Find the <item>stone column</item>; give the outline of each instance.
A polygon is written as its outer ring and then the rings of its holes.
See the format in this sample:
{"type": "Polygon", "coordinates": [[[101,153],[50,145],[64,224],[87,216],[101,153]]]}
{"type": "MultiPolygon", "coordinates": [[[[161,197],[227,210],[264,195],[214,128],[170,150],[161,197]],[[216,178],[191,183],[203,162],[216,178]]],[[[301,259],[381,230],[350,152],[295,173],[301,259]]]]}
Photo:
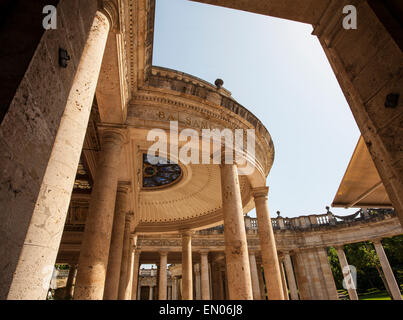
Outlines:
{"type": "Polygon", "coordinates": [[[105,282],[104,297],[103,295],[104,300],[115,300],[118,298],[118,294],[122,254],[125,221],[125,216],[128,209],[128,196],[130,185],[125,182],[119,182],[117,190],[115,210],[113,224],[111,239],[108,262],[105,282]]]}
{"type": "Polygon", "coordinates": [[[160,254],[159,275],[159,300],[167,300],[167,258],[168,252],[166,251],[161,251],[160,254]]]}
{"type": "Polygon", "coordinates": [[[392,270],[390,266],[389,262],[385,253],[382,245],[381,240],[374,240],[373,243],[379,259],[380,263],[392,296],[393,300],[402,300],[401,294],[397,283],[392,270]]]}
{"type": "Polygon", "coordinates": [[[280,270],[282,279],[282,283],[284,295],[284,300],[289,300],[289,296],[288,292],[287,283],[284,270],[283,261],[280,261],[280,270]]]}
{"type": "Polygon", "coordinates": [[[132,283],[132,293],[131,300],[139,300],[138,288],[140,288],[140,286],[138,283],[139,276],[140,258],[141,251],[137,249],[135,249],[134,256],[133,270],[132,283]]]}
{"type": "Polygon", "coordinates": [[[291,259],[290,255],[287,251],[284,255],[284,260],[285,270],[287,275],[288,283],[290,291],[290,295],[292,300],[299,300],[298,293],[298,291],[295,277],[294,273],[291,259]]]}
{"type": "Polygon", "coordinates": [[[256,207],[256,211],[258,224],[258,233],[261,247],[262,261],[266,283],[268,298],[270,300],[284,300],[284,294],[282,284],[280,268],[275,241],[274,234],[269,213],[268,205],[267,201],[268,187],[260,187],[253,190],[254,199],[256,207]]]}
{"type": "Polygon", "coordinates": [[[153,287],[151,284],[149,287],[149,300],[153,300],[153,287]]]}
{"type": "Polygon", "coordinates": [[[257,267],[259,283],[259,286],[261,294],[261,300],[266,300],[265,286],[263,277],[262,268],[261,264],[258,264],[257,267]]]}
{"type": "Polygon", "coordinates": [[[230,300],[252,300],[253,297],[249,261],[245,227],[244,223],[244,219],[238,174],[236,165],[224,164],[221,167],[221,182],[222,204],[224,219],[224,234],[227,275],[230,300]]]}
{"type": "Polygon", "coordinates": [[[321,277],[323,277],[325,286],[326,286],[327,299],[332,300],[338,300],[338,294],[330,264],[328,257],[326,248],[322,247],[323,248],[317,248],[316,250],[319,263],[320,263],[321,277]]]}
{"type": "Polygon", "coordinates": [[[85,230],[80,251],[79,263],[74,299],[83,300],[99,300],[103,298],[105,279],[108,261],[115,205],[118,180],[117,182],[120,159],[120,156],[124,138],[123,131],[116,129],[110,128],[104,130],[102,134],[102,150],[99,157],[97,167],[97,173],[92,192],[91,197],[88,214],[86,219],[85,230]]]}
{"type": "Polygon", "coordinates": [[[177,278],[175,275],[172,279],[172,300],[178,300],[177,289],[177,278]]]}
{"type": "Polygon", "coordinates": [[[141,289],[142,287],[140,282],[138,285],[138,286],[136,298],[135,300],[141,300],[141,289]]]}
{"type": "MultiPolygon", "coordinates": [[[[46,299],[48,290],[47,284],[50,282],[62,235],[83,143],[86,132],[107,38],[110,25],[107,18],[102,14],[98,12],[93,21],[73,82],[52,148],[38,194],[31,201],[36,202],[32,212],[23,212],[24,216],[30,217],[25,226],[25,218],[21,218],[22,223],[14,225],[15,230],[3,236],[2,248],[6,254],[2,254],[0,281],[0,299],[32,300],[46,299]],[[19,245],[16,239],[22,239],[19,245]]],[[[25,208],[18,206],[15,216],[25,208]]],[[[8,225],[11,218],[2,225],[8,225]]],[[[40,174],[32,170],[32,175],[40,174]]],[[[28,173],[20,172],[21,176],[28,173]]]]}
{"type": "Polygon", "coordinates": [[[74,282],[76,274],[77,269],[77,265],[75,264],[70,264],[70,267],[67,281],[66,285],[65,294],[65,299],[68,300],[72,299],[74,290],[74,282]]]}
{"type": "Polygon", "coordinates": [[[255,300],[259,300],[261,299],[261,295],[259,285],[259,281],[257,268],[256,261],[255,252],[249,251],[250,268],[251,272],[252,287],[253,293],[253,299],[255,300]]]}
{"type": "Polygon", "coordinates": [[[137,235],[133,234],[131,234],[130,238],[129,259],[128,265],[127,268],[127,276],[126,285],[125,300],[131,300],[132,298],[133,279],[135,262],[135,255],[137,240],[137,235]]]}
{"type": "Polygon", "coordinates": [[[122,259],[121,263],[119,283],[118,298],[120,300],[126,300],[128,288],[128,279],[129,275],[128,271],[130,262],[130,252],[131,254],[130,245],[130,239],[131,233],[130,228],[131,224],[131,220],[133,213],[127,211],[125,219],[124,235],[123,240],[122,259]]]}
{"type": "Polygon", "coordinates": [[[196,264],[194,265],[195,281],[195,299],[197,300],[201,300],[201,286],[200,269],[200,264],[196,264]]]}
{"type": "Polygon", "coordinates": [[[186,231],[182,233],[182,300],[193,300],[192,265],[192,258],[191,235],[191,231],[186,231]]]}
{"type": "Polygon", "coordinates": [[[353,281],[350,268],[349,267],[345,254],[342,247],[336,247],[338,257],[341,267],[343,274],[343,275],[345,282],[348,286],[348,292],[350,300],[359,300],[358,297],[355,286],[355,284],[353,281]]]}
{"type": "Polygon", "coordinates": [[[209,274],[208,255],[208,251],[202,251],[200,252],[201,258],[201,299],[204,300],[210,300],[210,295],[209,274]]]}

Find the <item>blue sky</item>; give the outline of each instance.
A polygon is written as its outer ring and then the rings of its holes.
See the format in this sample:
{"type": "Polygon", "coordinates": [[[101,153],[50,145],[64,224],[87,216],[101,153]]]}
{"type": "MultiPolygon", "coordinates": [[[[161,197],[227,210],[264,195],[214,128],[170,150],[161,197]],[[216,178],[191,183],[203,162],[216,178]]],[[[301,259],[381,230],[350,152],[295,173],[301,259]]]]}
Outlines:
{"type": "MultiPolygon", "coordinates": [[[[234,98],[258,117],[270,132],[275,146],[275,161],[266,183],[270,186],[269,203],[272,218],[279,209],[283,217],[325,213],[325,205],[330,205],[334,197],[359,137],[359,131],[347,103],[317,38],[311,34],[313,26],[291,21],[181,0],[157,0],[154,41],[153,64],[182,71],[201,78],[212,83],[218,78],[223,79],[225,88],[232,92],[234,98]]],[[[358,209],[347,210],[332,208],[332,212],[341,215],[353,212],[358,209]]]]}

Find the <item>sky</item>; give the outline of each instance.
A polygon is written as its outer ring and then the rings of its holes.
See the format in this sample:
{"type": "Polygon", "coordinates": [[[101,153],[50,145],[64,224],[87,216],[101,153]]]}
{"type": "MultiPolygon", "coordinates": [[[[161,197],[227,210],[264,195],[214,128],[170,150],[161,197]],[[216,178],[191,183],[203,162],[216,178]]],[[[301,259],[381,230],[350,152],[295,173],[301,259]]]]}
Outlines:
{"type": "MultiPolygon", "coordinates": [[[[183,0],[157,0],[154,37],[153,64],[185,72],[212,83],[218,78],[224,79],[224,88],[232,92],[232,97],[259,118],[271,134],[275,149],[274,163],[267,180],[269,190],[269,205],[272,217],[276,216],[275,212],[280,211],[283,217],[325,213],[325,206],[331,205],[358,140],[360,133],[340,87],[317,38],[311,34],[313,26],[301,23],[183,0]]],[[[357,209],[330,208],[336,215],[346,215],[357,211],[357,209]]],[[[250,215],[255,216],[254,210],[250,215]]]]}

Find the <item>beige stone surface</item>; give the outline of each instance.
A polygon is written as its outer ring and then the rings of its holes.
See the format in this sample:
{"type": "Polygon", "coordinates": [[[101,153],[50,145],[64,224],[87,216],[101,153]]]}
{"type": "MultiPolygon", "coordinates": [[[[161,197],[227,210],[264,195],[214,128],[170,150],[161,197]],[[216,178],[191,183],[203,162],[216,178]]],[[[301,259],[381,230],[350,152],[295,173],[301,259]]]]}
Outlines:
{"type": "Polygon", "coordinates": [[[252,284],[253,298],[253,300],[260,300],[261,298],[260,286],[259,282],[258,269],[257,269],[255,253],[252,251],[250,251],[249,254],[250,267],[252,284]]]}
{"type": "Polygon", "coordinates": [[[243,215],[237,168],[236,165],[225,164],[221,166],[221,184],[224,219],[224,233],[225,247],[226,267],[228,279],[229,298],[232,300],[253,300],[251,277],[250,271],[247,242],[243,215]]]}
{"type": "MultiPolygon", "coordinates": [[[[2,260],[17,263],[12,277],[6,279],[7,273],[5,269],[1,276],[9,285],[1,281],[2,290],[8,287],[7,299],[45,299],[47,292],[47,284],[50,280],[52,268],[55,262],[59,246],[78,163],[87,126],[104,47],[109,26],[105,16],[98,14],[95,18],[76,73],[65,107],[42,182],[40,189],[24,239],[21,249],[15,252],[20,252],[18,262],[4,254],[2,260]]],[[[18,235],[14,232],[13,236],[15,244],[18,235]]],[[[2,241],[2,249],[7,245],[2,241]]],[[[22,207],[20,212],[26,212],[27,206],[24,211],[22,207]]]]}
{"type": "Polygon", "coordinates": [[[182,233],[182,296],[183,300],[193,300],[193,293],[192,260],[192,249],[191,236],[191,232],[186,231],[182,233]]]}
{"type": "Polygon", "coordinates": [[[160,254],[159,276],[159,288],[158,299],[161,300],[167,300],[167,258],[168,252],[164,251],[161,251],[160,254]]]}
{"type": "Polygon", "coordinates": [[[200,253],[201,259],[201,265],[200,263],[201,269],[201,299],[204,300],[210,300],[210,280],[209,273],[208,256],[208,252],[203,251],[200,253]]]}
{"type": "Polygon", "coordinates": [[[108,260],[111,235],[117,188],[117,167],[119,166],[120,156],[124,137],[121,131],[110,129],[104,131],[103,136],[102,152],[99,159],[97,177],[92,191],[90,205],[86,223],[86,227],[81,247],[74,299],[82,300],[83,299],[102,299],[103,295],[108,260]]]}
{"type": "Polygon", "coordinates": [[[117,191],[113,224],[109,254],[103,299],[108,300],[114,300],[118,298],[119,287],[119,283],[122,259],[123,244],[125,225],[125,220],[127,205],[128,188],[126,184],[119,183],[117,191]]]}
{"type": "Polygon", "coordinates": [[[131,263],[131,244],[130,246],[131,236],[130,226],[131,222],[132,214],[133,213],[125,211],[125,219],[124,232],[122,254],[122,258],[121,263],[119,283],[118,298],[120,300],[126,300],[129,295],[129,290],[131,290],[130,283],[131,267],[130,269],[131,263]]]}
{"type": "Polygon", "coordinates": [[[254,189],[254,197],[256,208],[256,212],[258,223],[258,232],[262,255],[262,263],[264,270],[268,296],[268,300],[284,300],[284,295],[280,271],[280,267],[279,263],[274,235],[268,208],[267,199],[268,188],[264,187],[254,189]]]}

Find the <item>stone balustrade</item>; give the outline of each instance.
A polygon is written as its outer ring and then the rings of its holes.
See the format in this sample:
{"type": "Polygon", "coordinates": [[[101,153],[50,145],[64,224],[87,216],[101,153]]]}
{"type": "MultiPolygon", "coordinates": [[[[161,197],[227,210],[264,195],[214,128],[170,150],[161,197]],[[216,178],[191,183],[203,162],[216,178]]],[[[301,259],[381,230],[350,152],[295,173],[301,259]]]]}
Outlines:
{"type": "MultiPolygon", "coordinates": [[[[380,220],[384,219],[387,217],[395,217],[397,213],[392,209],[360,209],[354,214],[347,216],[337,216],[330,212],[323,214],[302,216],[290,218],[284,218],[280,216],[271,219],[273,228],[275,230],[283,230],[306,231],[310,229],[337,227],[345,226],[352,224],[380,220]]],[[[245,216],[245,227],[249,234],[257,232],[258,227],[256,218],[245,216]]],[[[215,227],[198,231],[197,234],[218,234],[224,232],[224,226],[220,225],[215,227]]]]}

